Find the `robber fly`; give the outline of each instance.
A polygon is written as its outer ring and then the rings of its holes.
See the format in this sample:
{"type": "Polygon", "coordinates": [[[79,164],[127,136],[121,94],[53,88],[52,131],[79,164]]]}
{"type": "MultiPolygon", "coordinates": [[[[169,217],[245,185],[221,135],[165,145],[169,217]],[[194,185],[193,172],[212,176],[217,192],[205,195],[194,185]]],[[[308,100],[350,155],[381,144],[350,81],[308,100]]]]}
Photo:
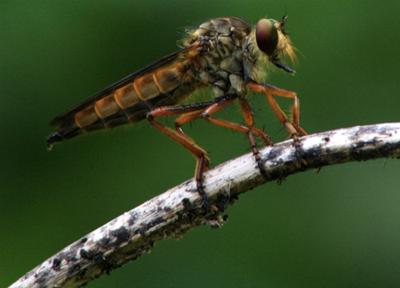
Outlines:
{"type": "Polygon", "coordinates": [[[113,127],[122,124],[146,120],[154,127],[184,147],[196,158],[195,178],[197,190],[206,202],[206,198],[203,186],[203,173],[208,169],[209,163],[208,153],[182,130],[182,125],[197,119],[203,119],[213,124],[245,134],[249,141],[258,166],[262,174],[266,175],[256,145],[255,137],[259,137],[267,146],[273,143],[264,131],[254,127],[253,114],[247,98],[248,91],[258,92],[265,95],[268,103],[280,121],[286,128],[291,136],[299,136],[307,134],[299,125],[300,114],[299,101],[296,93],[267,84],[261,83],[269,62],[292,75],[295,71],[280,61],[280,57],[286,55],[294,59],[294,50],[290,40],[284,30],[286,16],[280,22],[273,19],[260,19],[254,28],[240,18],[230,17],[213,19],[203,23],[195,29],[188,32],[181,49],[136,72],[129,75],[101,91],[74,108],[55,118],[51,123],[56,126],[56,131],[48,137],[47,142],[50,148],[55,143],[80,135],[84,132],[113,127]],[[244,117],[244,125],[213,117],[214,114],[234,102],[238,102],[244,117]],[[212,87],[213,94],[208,102],[188,102],[191,104],[182,104],[193,92],[204,87],[212,87]],[[293,100],[291,119],[286,116],[273,96],[285,97],[293,100]],[[157,120],[158,117],[176,115],[175,129],[166,126],[157,120]]]}

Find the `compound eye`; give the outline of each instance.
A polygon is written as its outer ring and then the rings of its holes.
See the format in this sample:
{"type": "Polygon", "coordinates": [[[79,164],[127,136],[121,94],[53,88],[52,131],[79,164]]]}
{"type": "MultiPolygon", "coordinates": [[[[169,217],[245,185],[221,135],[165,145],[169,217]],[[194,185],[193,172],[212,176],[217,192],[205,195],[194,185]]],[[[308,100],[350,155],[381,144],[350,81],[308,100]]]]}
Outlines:
{"type": "Polygon", "coordinates": [[[256,26],[256,41],[259,48],[262,51],[268,55],[271,56],[273,55],[276,49],[278,41],[278,35],[277,30],[272,21],[268,19],[262,19],[260,20],[259,20],[256,26]]]}

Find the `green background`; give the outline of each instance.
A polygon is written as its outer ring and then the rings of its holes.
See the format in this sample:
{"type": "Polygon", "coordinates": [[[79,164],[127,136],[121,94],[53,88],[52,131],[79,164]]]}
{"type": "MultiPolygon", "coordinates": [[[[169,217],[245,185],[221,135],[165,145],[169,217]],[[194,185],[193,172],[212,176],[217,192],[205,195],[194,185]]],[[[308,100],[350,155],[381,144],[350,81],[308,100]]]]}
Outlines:
{"type": "MultiPolygon", "coordinates": [[[[45,138],[51,131],[49,120],[110,83],[176,49],[176,41],[183,36],[185,30],[213,17],[235,15],[254,23],[263,16],[278,18],[289,13],[287,29],[299,51],[299,59],[295,78],[277,70],[268,77],[273,84],[299,92],[302,103],[302,124],[310,133],[349,126],[400,120],[400,66],[399,1],[298,1],[294,0],[224,1],[98,1],[1,1],[0,6],[0,150],[1,162],[0,185],[0,288],[8,285],[66,245],[127,210],[192,176],[194,161],[188,153],[145,123],[79,137],[56,146],[53,152],[46,151],[45,138]]],[[[247,193],[229,210],[229,222],[217,231],[202,226],[190,232],[181,240],[168,240],[158,243],[151,253],[91,283],[89,287],[400,287],[400,162],[395,160],[378,160],[323,168],[320,173],[312,171],[291,176],[281,185],[269,183],[247,193]]],[[[199,121],[185,129],[211,152],[214,165],[248,151],[248,144],[243,136],[199,121]]],[[[253,95],[252,100],[258,126],[265,126],[276,142],[288,137],[260,95],[253,95]]],[[[237,107],[222,112],[220,117],[240,121],[237,107]]]]}

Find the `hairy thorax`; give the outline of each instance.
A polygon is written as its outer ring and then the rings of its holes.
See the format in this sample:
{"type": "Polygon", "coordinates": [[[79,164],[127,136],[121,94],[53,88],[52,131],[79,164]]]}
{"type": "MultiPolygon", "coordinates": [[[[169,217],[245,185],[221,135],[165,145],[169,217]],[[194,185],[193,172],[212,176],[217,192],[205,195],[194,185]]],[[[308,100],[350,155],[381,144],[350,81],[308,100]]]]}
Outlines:
{"type": "Polygon", "coordinates": [[[208,86],[212,86],[215,97],[217,97],[231,93],[242,95],[246,93],[245,84],[245,80],[251,77],[249,74],[248,64],[252,57],[250,48],[251,44],[251,27],[245,22],[240,19],[232,17],[220,18],[211,20],[202,24],[195,30],[190,32],[183,45],[187,47],[196,43],[200,43],[201,49],[201,53],[198,60],[198,69],[193,72],[196,79],[203,84],[208,86]]]}

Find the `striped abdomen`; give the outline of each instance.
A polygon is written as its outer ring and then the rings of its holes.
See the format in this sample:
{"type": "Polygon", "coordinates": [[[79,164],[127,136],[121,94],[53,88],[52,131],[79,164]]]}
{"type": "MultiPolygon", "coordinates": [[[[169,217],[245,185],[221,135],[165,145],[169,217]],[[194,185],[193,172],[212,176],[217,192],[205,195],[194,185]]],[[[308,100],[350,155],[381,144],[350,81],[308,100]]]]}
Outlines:
{"type": "Polygon", "coordinates": [[[112,127],[130,122],[135,122],[144,119],[149,111],[154,107],[165,105],[171,105],[176,103],[181,99],[191,93],[196,87],[195,81],[191,75],[192,63],[191,59],[168,59],[164,65],[157,63],[150,66],[136,73],[131,75],[112,86],[104,90],[94,97],[89,99],[77,107],[53,120],[53,124],[58,126],[56,132],[50,135],[48,139],[48,145],[52,145],[55,142],[74,137],[84,131],[90,131],[105,128],[112,127]]]}
{"type": "Polygon", "coordinates": [[[89,130],[96,129],[95,124],[105,127],[111,127],[131,121],[140,120],[144,118],[146,112],[167,98],[175,98],[179,92],[179,87],[182,83],[183,75],[180,63],[161,68],[154,72],[146,74],[135,79],[131,82],[117,89],[109,94],[99,99],[84,109],[74,114],[74,121],[77,126],[82,129],[89,130]]]}

